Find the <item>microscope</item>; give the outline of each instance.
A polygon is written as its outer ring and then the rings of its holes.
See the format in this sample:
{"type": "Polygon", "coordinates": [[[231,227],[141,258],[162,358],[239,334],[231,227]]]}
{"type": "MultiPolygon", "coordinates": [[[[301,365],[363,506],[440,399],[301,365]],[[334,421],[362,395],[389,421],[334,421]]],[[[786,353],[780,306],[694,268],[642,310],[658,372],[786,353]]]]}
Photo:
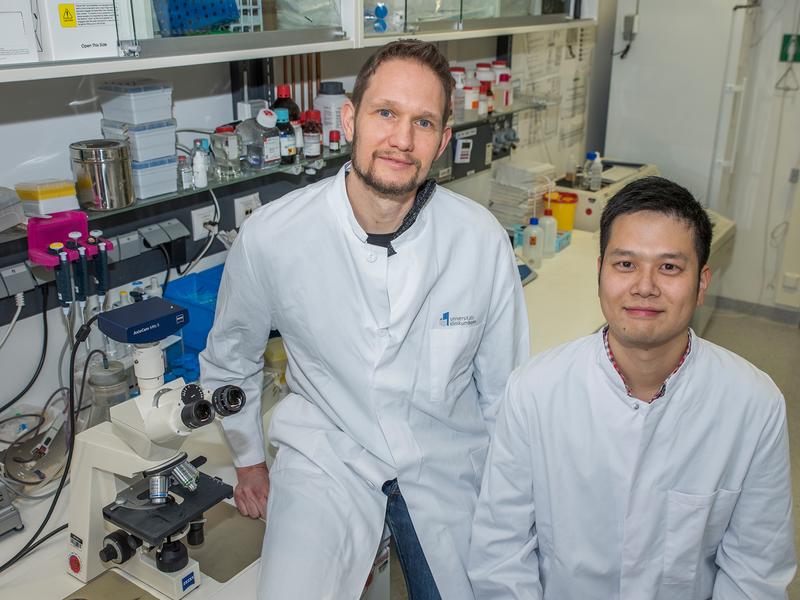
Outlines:
{"type": "Polygon", "coordinates": [[[134,368],[141,394],[110,408],[111,422],[104,422],[76,435],[71,475],[67,572],[85,583],[113,566],[119,568],[172,599],[180,599],[202,583],[197,561],[189,557],[183,538],[190,546],[203,543],[204,512],[233,494],[232,487],[199,471],[206,458],[200,457],[190,461],[181,447],[193,431],[241,410],[245,402],[244,392],[236,386],[224,386],[212,391],[179,379],[164,384],[164,356],[158,342],[175,333],[189,320],[187,310],[160,298],[155,297],[100,314],[97,322],[103,333],[118,342],[134,344],[134,368]]]}

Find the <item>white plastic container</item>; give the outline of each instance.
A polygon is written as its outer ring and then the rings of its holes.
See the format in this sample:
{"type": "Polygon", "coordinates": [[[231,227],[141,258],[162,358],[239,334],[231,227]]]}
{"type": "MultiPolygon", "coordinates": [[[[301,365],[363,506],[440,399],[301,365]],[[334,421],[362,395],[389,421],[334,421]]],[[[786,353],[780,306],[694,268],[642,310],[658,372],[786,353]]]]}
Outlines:
{"type": "Polygon", "coordinates": [[[599,191],[602,186],[602,178],[603,166],[599,152],[594,152],[594,158],[590,166],[589,173],[589,191],[599,191]]]}
{"type": "Polygon", "coordinates": [[[176,175],[177,159],[174,155],[149,161],[141,162],[131,161],[133,178],[134,192],[137,199],[144,199],[164,194],[177,192],[177,180],[176,175]]]}
{"type": "Polygon", "coordinates": [[[130,146],[131,160],[142,162],[176,154],[176,140],[175,135],[177,124],[175,119],[141,124],[135,124],[102,119],[101,126],[103,136],[108,139],[127,140],[130,146]]]}
{"type": "Polygon", "coordinates": [[[101,108],[105,119],[132,124],[141,124],[172,119],[172,87],[170,83],[149,79],[141,79],[129,81],[107,83],[99,86],[101,108]]]}
{"type": "Polygon", "coordinates": [[[541,227],[539,227],[537,218],[530,218],[530,224],[524,229],[524,244],[523,253],[524,259],[528,262],[535,268],[540,268],[542,265],[543,251],[542,253],[543,241],[543,233],[541,227]]]}
{"type": "Polygon", "coordinates": [[[550,258],[554,256],[556,252],[557,228],[557,221],[552,215],[552,210],[547,208],[543,217],[538,220],[543,233],[542,254],[544,258],[550,258]]]}
{"type": "Polygon", "coordinates": [[[314,109],[320,111],[322,117],[323,135],[323,145],[328,146],[330,138],[330,130],[336,130],[342,133],[341,139],[343,144],[346,143],[342,130],[341,109],[347,99],[344,93],[344,87],[342,83],[337,81],[327,81],[321,83],[319,93],[314,100],[314,109]]]}

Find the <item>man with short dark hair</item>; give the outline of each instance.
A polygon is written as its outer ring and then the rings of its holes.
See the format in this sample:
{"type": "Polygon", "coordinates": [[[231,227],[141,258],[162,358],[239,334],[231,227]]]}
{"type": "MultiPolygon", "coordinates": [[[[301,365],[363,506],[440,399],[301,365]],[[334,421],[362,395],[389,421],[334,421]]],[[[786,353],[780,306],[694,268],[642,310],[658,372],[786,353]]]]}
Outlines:
{"type": "Polygon", "coordinates": [[[768,376],[738,356],[698,337],[688,327],[696,306],[701,306],[711,278],[707,264],[711,240],[711,221],[688,190],[662,178],[652,177],[631,183],[610,201],[602,216],[598,266],[600,303],[608,324],[602,331],[537,355],[511,376],[495,429],[473,527],[469,568],[475,596],[484,599],[569,600],[783,600],[796,567],[784,398],[768,376]]]}
{"type": "Polygon", "coordinates": [[[444,151],[451,134],[447,124],[452,83],[447,61],[432,44],[409,40],[388,44],[368,60],[357,77],[352,100],[341,109],[345,137],[352,142],[352,160],[338,174],[265,205],[248,219],[227,258],[214,325],[201,358],[203,384],[212,388],[224,383],[242,386],[249,399],[243,411],[222,423],[237,466],[236,505],[244,515],[268,517],[261,566],[260,597],[270,600],[353,600],[361,596],[386,523],[392,532],[411,600],[466,599],[473,597],[466,570],[471,523],[491,429],[507,377],[529,354],[528,323],[517,268],[507,234],[486,209],[427,180],[431,164],[444,151]],[[274,466],[267,472],[260,409],[262,354],[271,328],[281,331],[288,358],[287,380],[291,393],[274,409],[269,438],[279,448],[274,466]]]}

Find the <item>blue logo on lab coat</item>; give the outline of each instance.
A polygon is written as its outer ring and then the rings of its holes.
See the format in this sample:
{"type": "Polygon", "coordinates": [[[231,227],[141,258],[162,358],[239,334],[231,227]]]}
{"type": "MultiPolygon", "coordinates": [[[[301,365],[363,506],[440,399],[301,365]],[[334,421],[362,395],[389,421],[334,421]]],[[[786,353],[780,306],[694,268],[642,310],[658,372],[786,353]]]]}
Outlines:
{"type": "Polygon", "coordinates": [[[449,319],[450,313],[445,311],[442,315],[442,317],[439,321],[440,326],[445,327],[449,326],[450,317],[449,319]]]}

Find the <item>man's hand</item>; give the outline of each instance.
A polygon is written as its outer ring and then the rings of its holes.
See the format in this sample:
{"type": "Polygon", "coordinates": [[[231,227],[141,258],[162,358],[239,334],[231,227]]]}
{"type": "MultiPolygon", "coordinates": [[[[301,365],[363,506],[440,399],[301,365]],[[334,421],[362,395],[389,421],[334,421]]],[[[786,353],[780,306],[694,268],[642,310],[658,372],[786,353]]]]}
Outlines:
{"type": "Polygon", "coordinates": [[[235,504],[242,515],[254,518],[265,518],[267,498],[269,493],[269,472],[265,462],[255,465],[243,467],[237,467],[236,471],[238,483],[235,488],[234,493],[235,504]]]}

